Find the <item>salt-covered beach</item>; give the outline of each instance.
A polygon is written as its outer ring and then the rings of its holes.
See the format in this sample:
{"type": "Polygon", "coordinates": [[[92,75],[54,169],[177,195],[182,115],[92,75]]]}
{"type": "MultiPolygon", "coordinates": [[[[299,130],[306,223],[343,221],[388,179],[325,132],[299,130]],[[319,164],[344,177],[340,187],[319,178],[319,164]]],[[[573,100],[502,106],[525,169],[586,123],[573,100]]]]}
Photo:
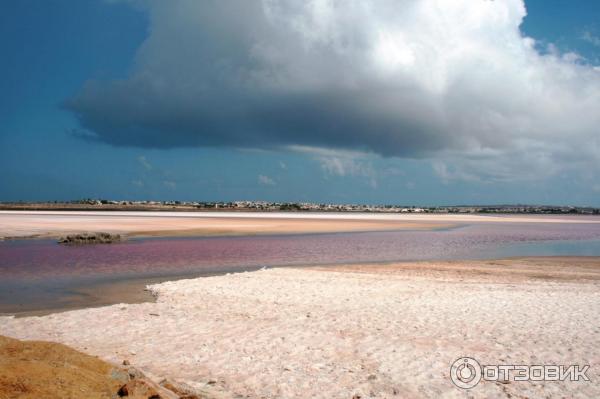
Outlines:
{"type": "Polygon", "coordinates": [[[322,233],[345,232],[399,230],[412,230],[444,228],[465,224],[480,223],[507,223],[598,224],[599,220],[591,216],[549,215],[509,215],[497,216],[462,214],[391,214],[355,213],[349,212],[341,213],[245,212],[175,212],[163,211],[159,212],[103,211],[30,211],[0,211],[0,239],[5,238],[58,237],[68,234],[91,232],[108,232],[132,237],[173,236],[208,236],[274,234],[322,233]]]}
{"type": "Polygon", "coordinates": [[[124,359],[156,379],[168,378],[213,394],[228,397],[272,398],[314,397],[318,398],[521,397],[599,397],[600,329],[600,260],[596,258],[540,258],[491,261],[401,263],[388,265],[353,265],[323,268],[284,268],[162,283],[149,287],[157,296],[156,303],[124,304],[59,313],[42,317],[0,318],[0,334],[12,337],[60,342],[119,365],[124,359]],[[461,356],[470,356],[485,364],[588,364],[591,382],[484,382],[467,392],[453,385],[449,376],[450,364],[461,356]]]}
{"type": "MultiPolygon", "coordinates": [[[[422,217],[405,215],[383,215],[331,213],[299,214],[279,212],[168,212],[82,211],[0,211],[0,238],[55,238],[70,234],[93,232],[103,232],[121,234],[127,237],[141,237],[208,236],[251,235],[262,234],[284,234],[400,230],[431,229],[449,227],[454,223],[464,221],[464,218],[431,217],[426,215],[422,217]]],[[[492,218],[470,217],[474,220],[495,220],[492,218]]]]}

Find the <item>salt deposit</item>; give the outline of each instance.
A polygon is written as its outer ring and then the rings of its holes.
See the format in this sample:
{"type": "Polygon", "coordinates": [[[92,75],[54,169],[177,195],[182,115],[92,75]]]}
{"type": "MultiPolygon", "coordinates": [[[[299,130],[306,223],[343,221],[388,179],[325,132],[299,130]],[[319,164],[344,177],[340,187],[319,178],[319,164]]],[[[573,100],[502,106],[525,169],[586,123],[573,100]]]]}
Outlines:
{"type": "Polygon", "coordinates": [[[482,382],[468,393],[471,397],[600,397],[600,371],[600,285],[597,265],[589,267],[583,276],[548,274],[493,274],[473,268],[440,266],[431,263],[409,268],[389,266],[378,268],[350,267],[326,270],[304,269],[275,269],[163,283],[151,287],[158,296],[157,303],[118,305],[28,318],[0,318],[0,334],[25,339],[37,339],[61,342],[116,363],[125,360],[158,379],[165,377],[220,394],[258,398],[350,398],[358,394],[363,398],[424,397],[465,398],[468,392],[454,386],[449,377],[450,364],[460,356],[470,356],[485,364],[589,364],[591,382],[482,382]]]}

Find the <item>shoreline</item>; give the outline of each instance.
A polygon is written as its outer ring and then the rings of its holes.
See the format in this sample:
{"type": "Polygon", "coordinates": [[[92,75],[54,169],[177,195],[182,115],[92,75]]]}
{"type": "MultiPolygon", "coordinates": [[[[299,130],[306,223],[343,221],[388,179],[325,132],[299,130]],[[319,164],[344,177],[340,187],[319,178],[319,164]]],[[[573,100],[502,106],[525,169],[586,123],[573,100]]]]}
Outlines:
{"type": "MultiPolygon", "coordinates": [[[[47,307],[40,308],[29,304],[0,305],[0,317],[11,317],[20,318],[36,316],[44,316],[77,310],[88,309],[110,306],[122,303],[129,304],[150,303],[156,301],[156,296],[146,287],[153,285],[174,281],[228,275],[236,271],[224,271],[222,272],[202,272],[174,275],[139,277],[128,277],[123,279],[105,280],[95,283],[87,283],[73,287],[64,293],[58,302],[64,302],[62,306],[51,305],[47,307]]],[[[255,271],[260,269],[256,267],[247,271],[255,271]]]]}
{"type": "Polygon", "coordinates": [[[447,229],[474,223],[539,223],[600,224],[600,217],[577,215],[520,215],[446,214],[384,214],[376,213],[260,212],[241,212],[126,211],[0,211],[0,240],[33,239],[57,239],[65,235],[89,233],[99,233],[120,234],[125,238],[168,237],[215,237],[257,235],[362,232],[447,229]]]}
{"type": "Polygon", "coordinates": [[[366,232],[400,230],[429,230],[455,227],[457,223],[450,220],[398,218],[382,218],[375,215],[305,215],[242,213],[131,212],[90,212],[0,211],[0,240],[31,239],[55,239],[65,235],[102,232],[121,235],[125,238],[168,237],[210,237],[258,235],[359,232],[366,232]]]}
{"type": "Polygon", "coordinates": [[[64,302],[62,306],[53,305],[42,308],[29,305],[0,305],[0,317],[9,316],[20,318],[35,316],[44,316],[76,310],[96,308],[121,304],[135,304],[156,302],[156,297],[148,287],[164,283],[256,272],[260,270],[283,269],[293,269],[343,273],[361,273],[394,274],[405,273],[411,276],[419,276],[425,272],[438,277],[457,275],[488,277],[495,282],[529,279],[570,282],[593,281],[600,280],[600,256],[528,256],[490,259],[438,260],[365,262],[273,266],[267,267],[253,266],[244,270],[226,269],[221,271],[199,272],[158,276],[136,277],[123,277],[75,286],[66,291],[58,302],[64,302]]]}
{"type": "MultiPolygon", "coordinates": [[[[405,262],[386,265],[345,265],[325,267],[282,268],[166,282],[149,287],[157,296],[156,302],[114,305],[25,318],[0,317],[2,334],[15,338],[57,341],[116,365],[125,361],[158,380],[166,378],[214,395],[257,397],[395,397],[464,397],[465,392],[450,384],[448,368],[457,357],[468,355],[488,364],[599,364],[600,350],[596,345],[600,326],[600,257],[542,257],[475,261],[405,262]]],[[[482,397],[530,396],[599,396],[600,387],[593,383],[537,382],[498,384],[483,382],[471,392],[482,397]]],[[[600,376],[594,366],[588,375],[593,382],[600,376]]]]}

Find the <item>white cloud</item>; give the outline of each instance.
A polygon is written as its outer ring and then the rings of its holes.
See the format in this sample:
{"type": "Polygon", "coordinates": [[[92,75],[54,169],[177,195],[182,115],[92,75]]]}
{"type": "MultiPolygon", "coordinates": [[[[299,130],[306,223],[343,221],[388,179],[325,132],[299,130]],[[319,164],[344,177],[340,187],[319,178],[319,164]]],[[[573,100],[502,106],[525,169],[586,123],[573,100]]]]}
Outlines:
{"type": "MultiPolygon", "coordinates": [[[[97,139],[114,144],[165,148],[197,145],[278,148],[291,146],[371,152],[387,156],[433,158],[435,169],[444,179],[515,179],[550,177],[562,170],[576,167],[598,169],[600,158],[600,68],[582,62],[576,53],[563,54],[551,45],[548,52],[538,53],[534,39],[524,36],[519,28],[527,14],[523,0],[321,0],[307,1],[283,0],[203,2],[184,0],[176,2],[141,1],[150,12],[150,34],[136,56],[136,67],[131,77],[122,81],[88,83],[68,105],[97,139]]],[[[367,163],[340,156],[320,155],[324,170],[331,175],[372,174],[367,163]]]]}
{"type": "Polygon", "coordinates": [[[600,36],[598,36],[593,33],[589,30],[585,30],[587,31],[584,31],[581,38],[585,41],[597,47],[600,47],[600,36]]]}
{"type": "Polygon", "coordinates": [[[466,172],[459,167],[449,166],[447,162],[439,161],[435,161],[431,164],[435,173],[440,179],[444,184],[448,184],[449,182],[454,180],[473,181],[480,181],[480,178],[477,174],[473,173],[466,172]]]}
{"type": "Polygon", "coordinates": [[[153,169],[153,167],[148,161],[145,156],[138,156],[137,160],[144,168],[145,169],[149,171],[153,169]]]}
{"type": "Polygon", "coordinates": [[[259,174],[258,177],[258,182],[260,185],[269,186],[275,186],[276,184],[276,182],[270,177],[265,175],[259,174]]]}
{"type": "Polygon", "coordinates": [[[296,146],[292,146],[288,148],[295,152],[307,154],[313,159],[319,163],[326,176],[338,176],[342,177],[346,176],[363,177],[367,179],[370,185],[374,188],[378,186],[377,179],[378,175],[372,164],[371,159],[374,155],[361,152],[352,151],[336,150],[312,147],[296,146]]]}
{"type": "Polygon", "coordinates": [[[170,189],[176,189],[177,185],[176,182],[167,180],[164,180],[163,183],[164,186],[170,189]]]}

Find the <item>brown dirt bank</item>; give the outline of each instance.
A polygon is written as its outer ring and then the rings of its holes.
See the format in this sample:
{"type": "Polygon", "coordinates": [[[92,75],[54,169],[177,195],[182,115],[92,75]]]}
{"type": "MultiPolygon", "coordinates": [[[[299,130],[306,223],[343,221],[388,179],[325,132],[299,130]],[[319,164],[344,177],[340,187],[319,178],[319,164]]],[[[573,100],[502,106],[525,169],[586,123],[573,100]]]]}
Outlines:
{"type": "Polygon", "coordinates": [[[85,354],[60,343],[41,341],[23,341],[6,337],[0,335],[0,399],[17,398],[21,399],[58,398],[112,399],[124,397],[134,399],[198,399],[208,397],[193,393],[189,387],[185,387],[167,380],[156,383],[126,362],[124,366],[115,366],[96,357],[85,354]]]}
{"type": "Polygon", "coordinates": [[[113,377],[118,376],[113,366],[95,357],[84,354],[61,344],[37,341],[22,341],[0,336],[0,398],[78,398],[82,397],[91,398],[113,398],[125,381],[113,377]]]}

